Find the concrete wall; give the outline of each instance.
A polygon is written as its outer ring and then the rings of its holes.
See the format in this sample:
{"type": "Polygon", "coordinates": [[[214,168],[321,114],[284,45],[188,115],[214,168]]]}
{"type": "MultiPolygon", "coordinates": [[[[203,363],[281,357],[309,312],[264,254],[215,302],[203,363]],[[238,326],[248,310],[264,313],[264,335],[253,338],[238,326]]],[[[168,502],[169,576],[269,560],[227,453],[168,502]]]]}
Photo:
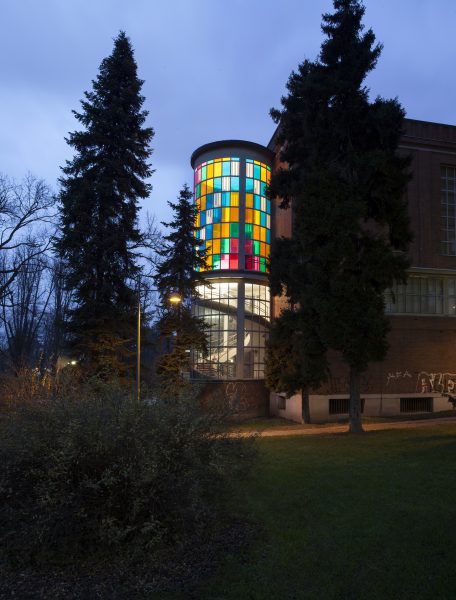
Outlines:
{"type": "MultiPolygon", "coordinates": [[[[416,394],[386,394],[382,395],[374,394],[361,394],[364,401],[364,407],[363,416],[369,417],[382,416],[410,415],[417,414],[416,412],[406,413],[400,411],[400,398],[415,398],[420,396],[416,394]]],[[[340,420],[347,417],[348,413],[329,414],[329,399],[348,399],[348,394],[340,394],[324,395],[318,394],[310,396],[309,401],[311,420],[315,423],[321,423],[340,420]]],[[[300,423],[302,422],[301,413],[301,395],[295,395],[285,400],[285,408],[280,408],[280,400],[277,394],[271,392],[270,401],[270,410],[271,416],[276,416],[300,423]]],[[[429,393],[424,396],[432,398],[433,413],[450,410],[454,407],[447,397],[437,393],[429,393]]]]}

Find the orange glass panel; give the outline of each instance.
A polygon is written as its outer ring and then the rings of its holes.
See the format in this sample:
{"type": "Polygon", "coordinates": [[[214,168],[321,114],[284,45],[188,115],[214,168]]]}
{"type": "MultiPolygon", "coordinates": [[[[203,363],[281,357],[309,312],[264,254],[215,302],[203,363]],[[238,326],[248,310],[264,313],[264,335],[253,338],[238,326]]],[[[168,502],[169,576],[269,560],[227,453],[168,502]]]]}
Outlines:
{"type": "Polygon", "coordinates": [[[230,222],[230,209],[228,208],[222,208],[222,222],[230,222]]]}
{"type": "Polygon", "coordinates": [[[262,242],[260,245],[260,255],[262,256],[266,256],[266,244],[262,242]]]}
{"type": "Polygon", "coordinates": [[[206,247],[207,253],[208,255],[213,254],[212,247],[212,240],[210,241],[206,241],[206,247]]]}
{"type": "Polygon", "coordinates": [[[253,228],[253,239],[255,240],[259,240],[260,238],[260,226],[254,225],[253,228]]]}
{"type": "Polygon", "coordinates": [[[214,239],[212,246],[213,250],[212,250],[214,254],[219,254],[220,252],[220,239],[214,239]]]}
{"type": "Polygon", "coordinates": [[[200,209],[202,211],[206,209],[206,196],[202,196],[200,200],[201,200],[200,209]]]}
{"type": "Polygon", "coordinates": [[[213,227],[213,238],[220,238],[221,236],[221,225],[219,224],[214,224],[213,227]]]}
{"type": "Polygon", "coordinates": [[[214,169],[214,177],[220,177],[222,174],[222,163],[220,162],[218,162],[213,165],[214,169]]]}
{"type": "Polygon", "coordinates": [[[246,223],[253,223],[253,210],[251,209],[246,209],[246,213],[245,220],[246,223]]]}
{"type": "Polygon", "coordinates": [[[239,193],[237,192],[231,192],[230,201],[230,205],[233,206],[239,206],[239,193]]]}
{"type": "Polygon", "coordinates": [[[206,181],[203,181],[201,184],[201,196],[202,196],[206,195],[207,191],[206,192],[207,186],[206,181]]]}
{"type": "Polygon", "coordinates": [[[268,183],[270,182],[271,174],[272,173],[268,170],[267,172],[266,181],[268,183]]]}
{"type": "Polygon", "coordinates": [[[259,229],[261,229],[260,233],[260,237],[259,239],[263,242],[267,241],[266,240],[266,228],[262,227],[259,229]]]}
{"type": "Polygon", "coordinates": [[[230,231],[229,224],[227,223],[223,223],[221,227],[221,236],[222,238],[226,238],[230,237],[230,231]]]}
{"type": "Polygon", "coordinates": [[[207,179],[213,178],[214,176],[214,166],[213,164],[209,164],[208,166],[207,164],[207,179]]]}
{"type": "Polygon", "coordinates": [[[253,208],[253,194],[247,193],[246,194],[246,207],[249,208],[253,208]]]}
{"type": "Polygon", "coordinates": [[[207,265],[209,268],[212,267],[212,255],[208,256],[206,258],[207,265]]]}
{"type": "Polygon", "coordinates": [[[234,208],[230,209],[231,220],[234,222],[238,222],[239,220],[239,209],[237,208],[234,208]]]}

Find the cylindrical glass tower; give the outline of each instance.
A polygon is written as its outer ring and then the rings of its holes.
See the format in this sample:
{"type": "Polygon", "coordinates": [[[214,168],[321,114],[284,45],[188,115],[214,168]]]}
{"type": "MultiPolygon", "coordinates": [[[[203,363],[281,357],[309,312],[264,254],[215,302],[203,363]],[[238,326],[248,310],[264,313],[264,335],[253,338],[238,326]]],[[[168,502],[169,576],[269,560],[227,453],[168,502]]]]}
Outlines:
{"type": "Polygon", "coordinates": [[[206,283],[199,286],[199,298],[194,305],[194,313],[203,318],[209,325],[209,354],[205,357],[197,352],[193,358],[193,374],[198,377],[223,380],[230,379],[260,379],[264,377],[264,364],[265,344],[270,316],[270,298],[267,277],[267,268],[271,238],[271,201],[265,197],[270,178],[273,153],[267,148],[255,143],[244,141],[219,141],[201,146],[192,154],[191,163],[194,170],[194,194],[199,213],[197,220],[197,234],[207,251],[207,269],[203,274],[206,283]]]}

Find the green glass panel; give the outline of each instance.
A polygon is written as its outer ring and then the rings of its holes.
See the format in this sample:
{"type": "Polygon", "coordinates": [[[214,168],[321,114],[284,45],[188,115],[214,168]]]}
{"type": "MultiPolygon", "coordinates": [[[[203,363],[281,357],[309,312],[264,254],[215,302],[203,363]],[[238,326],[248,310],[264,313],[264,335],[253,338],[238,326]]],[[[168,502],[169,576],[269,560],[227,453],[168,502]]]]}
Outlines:
{"type": "Polygon", "coordinates": [[[212,268],[215,269],[220,269],[220,254],[215,254],[213,255],[212,264],[212,268]]]}
{"type": "Polygon", "coordinates": [[[253,234],[253,225],[251,224],[245,224],[245,236],[247,240],[252,240],[253,234]]]}
{"type": "Polygon", "coordinates": [[[239,237],[239,224],[237,223],[231,223],[230,226],[230,237],[234,237],[235,238],[239,237]]]}
{"type": "Polygon", "coordinates": [[[206,174],[207,170],[205,165],[203,168],[202,166],[201,173],[201,178],[202,180],[206,180],[206,174]]]}
{"type": "Polygon", "coordinates": [[[253,240],[253,254],[258,256],[259,254],[260,256],[260,242],[255,240],[254,242],[253,240]]]}
{"type": "Polygon", "coordinates": [[[230,249],[230,242],[229,238],[223,238],[221,241],[221,253],[224,254],[229,253],[230,249]]]}
{"type": "Polygon", "coordinates": [[[199,198],[201,193],[201,184],[197,184],[196,189],[196,197],[199,198]]]}
{"type": "Polygon", "coordinates": [[[214,162],[213,158],[212,160],[208,160],[207,163],[208,164],[212,164],[214,162]]]}

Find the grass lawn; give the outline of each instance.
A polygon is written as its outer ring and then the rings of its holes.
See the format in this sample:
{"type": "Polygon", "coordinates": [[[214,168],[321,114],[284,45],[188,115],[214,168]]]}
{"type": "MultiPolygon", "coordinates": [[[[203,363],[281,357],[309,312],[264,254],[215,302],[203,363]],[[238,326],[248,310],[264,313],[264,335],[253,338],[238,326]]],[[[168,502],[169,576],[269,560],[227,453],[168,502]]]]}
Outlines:
{"type": "Polygon", "coordinates": [[[456,425],[447,424],[425,429],[371,432],[359,437],[340,435],[266,438],[259,440],[260,458],[254,477],[243,485],[245,489],[244,513],[263,527],[258,538],[244,556],[229,556],[213,579],[197,589],[187,589],[181,594],[161,594],[160,598],[191,598],[218,600],[354,599],[352,600],[456,599],[456,425]]]}

